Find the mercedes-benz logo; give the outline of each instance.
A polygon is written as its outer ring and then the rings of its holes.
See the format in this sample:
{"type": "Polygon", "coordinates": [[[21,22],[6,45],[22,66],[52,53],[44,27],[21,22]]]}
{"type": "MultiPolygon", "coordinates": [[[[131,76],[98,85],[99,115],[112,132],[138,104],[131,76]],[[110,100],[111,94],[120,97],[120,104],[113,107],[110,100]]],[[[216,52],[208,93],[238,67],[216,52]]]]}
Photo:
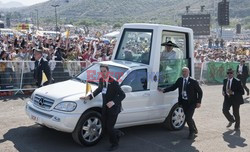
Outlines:
{"type": "Polygon", "coordinates": [[[44,99],[42,98],[40,98],[38,102],[38,103],[40,106],[44,106],[44,99]]]}

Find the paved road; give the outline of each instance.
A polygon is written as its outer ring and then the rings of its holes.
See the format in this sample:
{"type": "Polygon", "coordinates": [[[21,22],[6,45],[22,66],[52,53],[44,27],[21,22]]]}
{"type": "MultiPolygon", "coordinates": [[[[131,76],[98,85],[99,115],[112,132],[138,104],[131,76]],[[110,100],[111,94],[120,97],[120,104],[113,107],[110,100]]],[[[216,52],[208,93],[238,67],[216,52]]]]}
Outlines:
{"type": "MultiPolygon", "coordinates": [[[[186,127],[182,130],[172,132],[164,129],[160,124],[140,126],[121,129],[127,134],[121,139],[120,148],[116,151],[121,152],[193,152],[197,151],[210,152],[249,152],[250,150],[249,143],[250,145],[250,104],[248,103],[244,104],[240,109],[241,117],[241,132],[234,132],[232,128],[226,129],[227,122],[222,113],[222,106],[223,98],[221,94],[221,85],[217,85],[213,86],[202,86],[204,93],[202,107],[196,111],[195,116],[196,123],[199,130],[198,137],[194,140],[187,140],[188,131],[186,127]]],[[[57,152],[66,152],[70,151],[79,152],[101,152],[106,150],[109,144],[107,137],[104,137],[96,146],[90,147],[82,147],[77,145],[72,139],[70,134],[60,132],[45,128],[35,124],[30,120],[29,120],[24,111],[24,108],[27,98],[18,97],[9,99],[0,98],[0,152],[10,152],[14,151],[27,152],[42,152],[46,151],[57,152]]],[[[249,102],[247,98],[245,102],[249,102]]]]}

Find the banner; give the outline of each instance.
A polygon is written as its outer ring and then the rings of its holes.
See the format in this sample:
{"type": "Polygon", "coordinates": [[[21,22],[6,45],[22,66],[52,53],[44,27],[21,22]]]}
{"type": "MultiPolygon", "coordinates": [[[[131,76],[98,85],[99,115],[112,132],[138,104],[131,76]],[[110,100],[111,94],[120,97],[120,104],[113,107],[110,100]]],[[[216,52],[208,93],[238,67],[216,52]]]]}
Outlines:
{"type": "Polygon", "coordinates": [[[207,64],[207,82],[210,83],[223,83],[223,81],[227,76],[226,71],[227,73],[227,69],[232,68],[234,71],[234,75],[236,78],[236,69],[238,64],[239,66],[239,63],[237,62],[210,62],[208,63],[207,64]]]}

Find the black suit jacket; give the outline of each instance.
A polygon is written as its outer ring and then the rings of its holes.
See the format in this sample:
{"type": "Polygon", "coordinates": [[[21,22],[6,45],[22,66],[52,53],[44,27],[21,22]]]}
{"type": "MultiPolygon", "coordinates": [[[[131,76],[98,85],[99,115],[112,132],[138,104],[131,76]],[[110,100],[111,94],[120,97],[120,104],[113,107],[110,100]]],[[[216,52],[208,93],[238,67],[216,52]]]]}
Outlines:
{"type": "MultiPolygon", "coordinates": [[[[122,90],[118,83],[114,78],[110,77],[109,76],[109,81],[107,85],[107,90],[106,94],[102,94],[103,101],[103,105],[102,112],[103,114],[106,114],[107,111],[109,114],[113,114],[115,115],[120,113],[121,112],[121,108],[122,106],[121,102],[125,97],[126,96],[124,92],[122,90]],[[108,108],[106,104],[110,101],[112,101],[116,104],[110,108],[108,108]]],[[[97,89],[93,92],[93,97],[90,94],[90,99],[91,99],[101,93],[103,89],[104,82],[103,78],[100,78],[99,80],[99,84],[97,89]]]]}
{"type": "Polygon", "coordinates": [[[224,98],[224,102],[231,102],[233,104],[242,104],[244,103],[242,95],[244,95],[244,90],[241,84],[240,80],[239,80],[235,78],[233,78],[231,86],[231,89],[234,93],[234,95],[232,95],[228,96],[226,93],[226,88],[228,79],[224,79],[223,84],[223,90],[224,98]]]}
{"type": "MultiPolygon", "coordinates": [[[[197,81],[190,77],[189,78],[187,84],[187,89],[186,89],[188,101],[190,104],[202,103],[201,102],[202,99],[203,93],[197,81]]],[[[182,104],[182,94],[183,82],[183,78],[181,77],[179,78],[178,78],[176,82],[172,86],[165,88],[163,92],[165,93],[166,92],[173,91],[177,89],[178,87],[179,92],[179,96],[178,100],[179,104],[182,104]]]]}
{"type": "MultiPolygon", "coordinates": [[[[248,68],[245,64],[243,65],[242,74],[243,78],[247,79],[249,76],[248,72],[248,68]]],[[[236,68],[237,74],[238,75],[239,75],[238,71],[239,69],[239,65],[237,65],[237,70],[236,68]]]]}
{"type": "Polygon", "coordinates": [[[37,86],[41,87],[39,86],[41,86],[42,78],[42,72],[43,70],[45,74],[48,80],[48,81],[43,84],[44,85],[42,86],[47,85],[51,83],[51,70],[48,64],[48,61],[45,59],[41,58],[41,60],[39,64],[40,65],[36,65],[38,64],[38,61],[35,61],[34,77],[35,81],[36,79],[37,86]]]}

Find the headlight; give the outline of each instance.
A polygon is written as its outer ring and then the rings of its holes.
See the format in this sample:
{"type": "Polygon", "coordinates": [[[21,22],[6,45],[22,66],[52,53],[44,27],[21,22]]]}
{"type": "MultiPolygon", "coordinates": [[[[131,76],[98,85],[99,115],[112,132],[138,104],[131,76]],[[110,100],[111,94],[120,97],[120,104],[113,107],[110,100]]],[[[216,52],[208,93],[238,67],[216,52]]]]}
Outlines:
{"type": "Polygon", "coordinates": [[[59,103],[57,106],[56,105],[54,109],[62,111],[71,112],[75,110],[77,106],[78,105],[74,102],[68,101],[63,102],[59,103]]]}

